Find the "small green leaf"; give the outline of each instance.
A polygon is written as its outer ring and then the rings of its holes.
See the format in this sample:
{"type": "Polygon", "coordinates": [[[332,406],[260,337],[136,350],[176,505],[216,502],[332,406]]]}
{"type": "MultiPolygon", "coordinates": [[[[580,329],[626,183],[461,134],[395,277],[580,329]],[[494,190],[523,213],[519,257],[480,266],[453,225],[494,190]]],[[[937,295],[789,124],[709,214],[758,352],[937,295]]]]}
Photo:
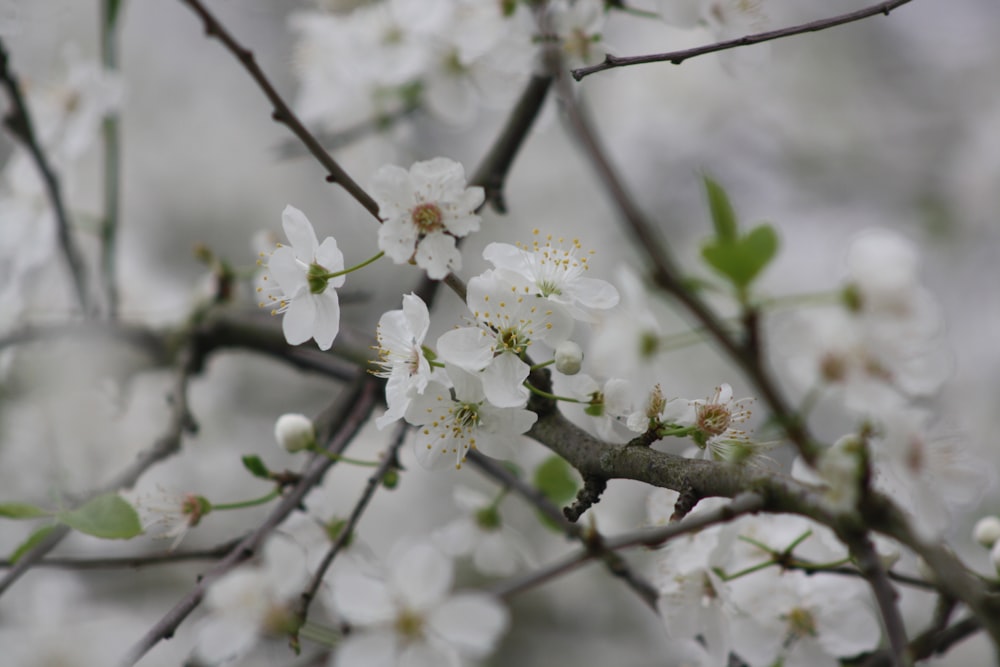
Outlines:
{"type": "Polygon", "coordinates": [[[270,479],[270,472],[259,456],[253,455],[242,456],[242,462],[245,468],[254,476],[266,480],[270,479]]]}
{"type": "Polygon", "coordinates": [[[575,497],[580,485],[575,471],[565,460],[558,456],[552,456],[543,463],[535,470],[534,479],[534,485],[550,500],[554,503],[560,505],[567,503],[575,497]]]}
{"type": "Polygon", "coordinates": [[[738,225],[736,215],[726,192],[720,184],[706,174],[703,179],[717,240],[721,242],[731,242],[736,241],[738,233],[738,225]]]}
{"type": "Polygon", "coordinates": [[[142,534],[143,530],[136,511],[130,504],[115,493],[110,493],[96,497],[76,509],[59,513],[56,518],[61,522],[80,532],[97,537],[108,539],[127,539],[142,534]]]}
{"type": "Polygon", "coordinates": [[[9,558],[11,563],[15,563],[23,556],[46,538],[56,528],[58,524],[47,524],[37,529],[23,542],[16,548],[9,558]]]}
{"type": "Polygon", "coordinates": [[[38,507],[25,503],[11,502],[13,503],[0,503],[0,517],[14,519],[27,519],[43,517],[52,515],[51,513],[38,507]]]}
{"type": "Polygon", "coordinates": [[[707,263],[729,279],[737,289],[744,289],[750,284],[775,256],[778,248],[778,236],[769,224],[762,224],[734,242],[721,243],[716,239],[711,240],[702,248],[702,254],[707,263]]]}

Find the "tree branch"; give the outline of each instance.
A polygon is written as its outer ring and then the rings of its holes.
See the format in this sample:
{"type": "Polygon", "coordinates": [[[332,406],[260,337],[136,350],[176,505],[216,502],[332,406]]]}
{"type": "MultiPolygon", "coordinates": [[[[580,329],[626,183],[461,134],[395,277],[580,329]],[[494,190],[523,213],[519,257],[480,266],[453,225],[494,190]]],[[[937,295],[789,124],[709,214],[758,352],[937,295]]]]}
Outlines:
{"type": "Polygon", "coordinates": [[[881,14],[888,16],[891,11],[912,0],[888,0],[863,9],[831,17],[781,29],[763,32],[693,48],[663,53],[628,57],[620,57],[608,54],[602,63],[572,70],[571,75],[578,81],[591,74],[618,67],[657,62],[669,62],[677,66],[691,58],[707,54],[811,32],[817,32],[881,14]]]}
{"type": "MultiPolygon", "coordinates": [[[[162,639],[170,637],[185,619],[200,603],[208,586],[252,555],[271,531],[284,521],[287,516],[297,509],[305,496],[323,477],[336,460],[317,454],[309,462],[300,482],[283,497],[281,502],[260,526],[238,544],[226,557],[207,572],[193,589],[185,596],[131,648],[120,663],[124,667],[131,667],[162,639]]],[[[340,454],[355,436],[368,418],[378,399],[379,379],[361,373],[354,386],[336,402],[327,415],[317,420],[317,435],[330,443],[326,450],[340,454]]]]}
{"type": "Polygon", "coordinates": [[[237,59],[247,71],[270,102],[273,108],[272,116],[274,120],[287,126],[328,172],[327,181],[339,184],[362,206],[378,220],[378,206],[374,199],[347,174],[299,119],[275,89],[257,63],[253,53],[241,45],[206,7],[200,0],[180,0],[190,7],[203,21],[206,35],[217,38],[237,59]]]}
{"type": "Polygon", "coordinates": [[[64,202],[58,177],[43,150],[35,133],[33,123],[16,76],[10,68],[8,51],[0,38],[0,85],[6,90],[11,106],[3,120],[4,124],[29,152],[43,182],[49,202],[54,212],[60,249],[69,270],[78,301],[86,318],[94,315],[94,308],[89,291],[86,270],[82,255],[72,235],[70,217],[64,202]]]}

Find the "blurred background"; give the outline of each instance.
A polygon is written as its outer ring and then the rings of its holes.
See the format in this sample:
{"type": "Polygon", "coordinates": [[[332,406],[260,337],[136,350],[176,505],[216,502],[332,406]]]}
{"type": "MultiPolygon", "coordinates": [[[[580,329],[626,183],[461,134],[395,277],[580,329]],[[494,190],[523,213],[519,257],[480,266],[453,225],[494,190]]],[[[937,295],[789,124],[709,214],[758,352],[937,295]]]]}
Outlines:
{"type": "MultiPolygon", "coordinates": [[[[872,226],[897,230],[923,249],[922,276],[943,309],[951,374],[942,392],[926,404],[992,464],[1000,463],[994,437],[1000,427],[1000,225],[1000,43],[995,37],[1000,5],[993,0],[915,1],[885,17],[674,65],[652,64],[598,73],[576,84],[637,203],[659,225],[684,270],[703,276],[699,246],[711,232],[700,180],[706,171],[726,186],[743,222],[771,221],[781,234],[782,251],[761,282],[762,293],[773,296],[833,289],[844,276],[844,254],[853,236],[872,226]]],[[[302,209],[322,236],[334,235],[351,266],[377,252],[374,221],[335,185],[312,158],[297,153],[257,86],[181,2],[124,2],[121,34],[123,165],[119,268],[124,321],[162,326],[181,323],[204,292],[208,273],[191,252],[201,243],[235,266],[250,271],[256,259],[255,234],[280,232],[280,212],[287,203],[302,209]]],[[[166,422],[169,371],[146,368],[141,352],[106,342],[62,341],[7,350],[0,394],[0,499],[45,503],[57,488],[76,492],[97,486],[155,440],[166,422]]],[[[32,571],[0,600],[0,656],[17,656],[12,665],[109,665],[190,588],[203,563],[106,572],[32,571]]],[[[300,464],[272,443],[271,425],[282,412],[319,413],[341,389],[337,384],[248,353],[218,353],[192,387],[192,409],[202,428],[180,455],[150,472],[139,485],[197,492],[224,503],[267,492],[241,469],[239,456],[258,453],[275,470],[300,464]]],[[[529,242],[533,227],[597,250],[590,275],[612,278],[620,265],[641,268],[640,257],[550,101],[508,177],[508,215],[485,212],[483,230],[465,243],[463,278],[487,268],[480,251],[491,241],[529,242]]],[[[513,601],[514,626],[491,665],[670,665],[660,623],[626,590],[594,565],[513,601]]],[[[75,0],[0,0],[0,32],[16,72],[32,86],[59,79],[70,58],[98,58],[98,3],[75,0]]],[[[335,152],[343,167],[365,186],[378,165],[449,156],[473,172],[507,116],[486,110],[468,127],[450,127],[419,113],[388,134],[368,137],[335,152]]],[[[406,450],[400,488],[377,496],[359,534],[377,552],[400,536],[423,534],[455,513],[449,489],[457,482],[491,489],[473,470],[431,473],[420,469],[406,450]]],[[[313,5],[302,1],[215,0],[209,4],[290,101],[297,91],[289,15],[313,5]]],[[[415,269],[382,263],[348,278],[342,321],[365,338],[421,277],[415,269]]],[[[603,32],[607,50],[620,56],[666,51],[715,41],[713,32],[613,12],[603,32]]],[[[719,382],[731,382],[740,398],[753,390],[711,347],[702,346],[664,357],[659,368],[670,395],[705,398],[719,382]]],[[[38,277],[21,285],[25,305],[7,326],[66,320],[64,267],[55,255],[38,277]]],[[[96,247],[93,219],[100,214],[100,156],[95,147],[68,178],[81,243],[90,257],[96,247]]],[[[643,522],[646,487],[614,481],[593,514],[605,533],[628,530],[643,522]]],[[[766,28],[782,27],[867,6],[859,0],[765,0],[766,28]]],[[[184,542],[185,547],[209,547],[251,529],[267,512],[262,508],[209,516],[184,542]]],[[[368,473],[337,466],[311,504],[346,515],[368,473]]],[[[570,546],[536,524],[528,508],[511,498],[510,518],[546,562],[570,546]]],[[[985,488],[980,505],[954,526],[955,547],[983,572],[987,553],[969,544],[968,529],[977,516],[1000,510],[1000,496],[985,488]]],[[[144,538],[123,545],[73,535],[55,553],[83,556],[164,548],[144,538]]],[[[179,665],[190,652],[197,611],[175,638],[158,646],[141,665],[179,665]]],[[[463,304],[443,293],[433,316],[432,337],[458,322],[463,304]]],[[[982,641],[975,638],[935,665],[987,664],[982,641]]],[[[244,664],[296,664],[280,641],[265,646],[244,664]]],[[[14,550],[33,526],[0,522],[0,554],[14,550]]],[[[352,453],[374,458],[390,436],[367,428],[352,453]]],[[[249,281],[231,307],[233,313],[259,317],[249,281]]],[[[823,435],[836,438],[843,415],[821,410],[816,417],[823,435]]],[[[930,615],[926,602],[915,598],[905,611],[915,629],[930,615]]],[[[520,462],[526,468],[545,457],[541,448],[525,440],[520,462]]],[[[682,331],[685,321],[665,305],[661,314],[667,331],[682,331]]],[[[26,245],[5,243],[0,261],[13,261],[26,245]]],[[[19,149],[0,136],[0,157],[19,149]]],[[[771,349],[772,363],[780,368],[781,349],[771,349]]]]}

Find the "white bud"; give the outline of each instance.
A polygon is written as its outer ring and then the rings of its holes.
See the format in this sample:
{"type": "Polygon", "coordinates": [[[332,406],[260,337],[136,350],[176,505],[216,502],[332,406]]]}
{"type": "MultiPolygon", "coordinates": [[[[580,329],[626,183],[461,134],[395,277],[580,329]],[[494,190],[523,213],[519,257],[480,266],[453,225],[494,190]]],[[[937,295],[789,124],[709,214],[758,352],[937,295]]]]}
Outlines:
{"type": "Polygon", "coordinates": [[[557,345],[555,352],[555,367],[561,373],[567,375],[576,375],[580,370],[583,358],[583,352],[580,346],[574,342],[567,340],[557,345]]]}
{"type": "Polygon", "coordinates": [[[887,540],[877,540],[875,546],[878,558],[882,566],[886,570],[891,569],[899,560],[901,556],[900,550],[896,544],[887,540]]]}
{"type": "Polygon", "coordinates": [[[993,566],[998,575],[1000,575],[1000,541],[997,541],[993,546],[990,552],[990,559],[993,566]]]}
{"type": "Polygon", "coordinates": [[[274,428],[275,438],[279,445],[289,452],[293,453],[314,446],[316,438],[313,422],[307,417],[301,414],[293,413],[287,413],[279,417],[274,428]]]}
{"type": "Polygon", "coordinates": [[[973,539],[984,547],[989,548],[993,547],[1000,539],[1000,519],[996,516],[987,516],[978,520],[973,529],[973,539]]]}

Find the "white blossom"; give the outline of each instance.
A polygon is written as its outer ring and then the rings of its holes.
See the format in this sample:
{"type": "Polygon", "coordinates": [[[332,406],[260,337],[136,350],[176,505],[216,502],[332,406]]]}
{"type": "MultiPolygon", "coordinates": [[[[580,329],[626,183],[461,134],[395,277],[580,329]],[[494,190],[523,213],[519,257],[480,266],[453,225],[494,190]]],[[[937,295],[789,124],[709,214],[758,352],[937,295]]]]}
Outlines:
{"type": "Polygon", "coordinates": [[[580,371],[583,359],[583,352],[581,347],[577,343],[567,340],[557,344],[554,355],[555,368],[559,372],[566,375],[575,375],[580,371]]]}
{"type": "Polygon", "coordinates": [[[272,306],[272,314],[284,314],[282,325],[285,337],[289,344],[298,345],[313,337],[321,350],[329,349],[339,331],[340,323],[339,299],[336,290],[345,283],[344,275],[334,277],[330,275],[344,270],[344,258],[334,238],[328,237],[320,244],[311,223],[301,211],[289,205],[282,212],[282,225],[292,247],[280,245],[266,260],[267,277],[273,277],[275,293],[259,287],[258,291],[266,296],[266,301],[260,303],[261,307],[272,306]]]}
{"type": "Polygon", "coordinates": [[[330,590],[333,608],[353,629],[331,656],[330,667],[437,667],[460,664],[460,660],[483,658],[492,652],[509,623],[507,610],[492,596],[478,592],[449,593],[452,585],[452,562],[425,541],[397,547],[391,554],[385,568],[342,567],[332,574],[330,590]]]}
{"type": "Polygon", "coordinates": [[[449,459],[454,460],[456,468],[460,468],[469,449],[476,448],[491,456],[501,456],[506,453],[508,441],[527,431],[537,419],[536,413],[520,408],[502,408],[488,403],[479,377],[449,366],[446,370],[454,386],[454,397],[447,387],[437,382],[429,382],[424,393],[413,398],[405,413],[405,421],[416,426],[415,445],[416,456],[421,465],[430,470],[448,465],[449,459]]]}
{"type": "Polygon", "coordinates": [[[974,526],[973,531],[973,539],[984,547],[990,548],[1000,540],[1000,517],[994,516],[987,516],[979,519],[974,526]]]}
{"type": "Polygon", "coordinates": [[[468,281],[467,304],[475,318],[475,326],[463,327],[447,332],[439,338],[437,347],[443,360],[470,372],[482,372],[486,396],[491,403],[500,407],[524,406],[528,397],[528,390],[522,386],[531,368],[521,357],[530,351],[531,344],[539,341],[554,344],[566,339],[571,331],[573,322],[563,310],[556,308],[546,300],[530,295],[526,295],[498,278],[492,270],[468,281]]]}
{"type": "Polygon", "coordinates": [[[413,396],[422,393],[432,378],[447,385],[448,379],[432,367],[422,347],[430,324],[428,308],[421,298],[413,294],[403,296],[402,309],[390,311],[383,314],[377,326],[378,356],[376,375],[387,379],[386,390],[387,411],[376,420],[377,427],[381,429],[403,417],[413,396]]]}
{"type": "Polygon", "coordinates": [[[541,296],[565,308],[577,320],[592,322],[596,319],[591,311],[611,309],[619,302],[618,290],[605,280],[584,276],[588,270],[590,253],[584,252],[579,241],[574,239],[566,249],[564,239],[558,239],[554,246],[552,236],[548,234],[542,242],[538,240],[540,233],[536,228],[533,233],[536,238],[530,247],[500,243],[491,243],[484,249],[483,257],[495,266],[495,275],[515,285],[524,284],[525,293],[541,296]]]}
{"type": "Polygon", "coordinates": [[[256,565],[243,566],[229,572],[209,585],[203,603],[209,614],[196,629],[196,654],[210,665],[239,658],[249,652],[263,635],[279,635],[288,634],[296,629],[296,620],[291,610],[291,604],[302,591],[306,581],[304,554],[298,546],[281,537],[272,537],[264,547],[262,562],[256,565]]]}
{"type": "Polygon", "coordinates": [[[461,268],[461,258],[455,240],[480,229],[480,217],[474,212],[483,203],[485,196],[482,187],[467,187],[464,169],[460,163],[440,157],[427,161],[414,163],[408,171],[395,165],[386,165],[377,170],[372,181],[371,192],[379,206],[379,213],[384,221],[379,231],[379,248],[398,264],[412,261],[425,270],[431,279],[442,279],[450,272],[461,268]]]}
{"type": "Polygon", "coordinates": [[[296,413],[287,413],[280,416],[275,423],[274,432],[277,443],[285,450],[292,453],[300,451],[316,445],[316,435],[313,421],[304,415],[296,413]]]}
{"type": "Polygon", "coordinates": [[[529,564],[528,548],[523,538],[504,521],[496,502],[484,494],[463,485],[457,485],[453,492],[453,500],[463,514],[432,533],[432,540],[448,556],[471,556],[475,568],[483,574],[494,576],[508,576],[513,574],[521,564],[529,564]]]}

